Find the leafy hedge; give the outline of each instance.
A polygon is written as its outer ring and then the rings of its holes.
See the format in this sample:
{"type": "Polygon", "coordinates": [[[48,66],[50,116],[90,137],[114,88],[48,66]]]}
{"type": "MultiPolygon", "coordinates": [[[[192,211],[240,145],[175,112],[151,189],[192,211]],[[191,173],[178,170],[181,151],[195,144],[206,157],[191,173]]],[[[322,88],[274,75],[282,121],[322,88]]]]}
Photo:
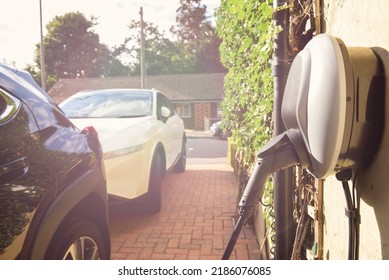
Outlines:
{"type": "Polygon", "coordinates": [[[273,79],[271,71],[274,36],[277,30],[273,25],[273,4],[271,0],[221,0],[220,6],[216,14],[216,30],[218,35],[222,40],[220,48],[221,59],[228,72],[225,78],[225,97],[222,103],[225,126],[231,129],[233,139],[243,156],[242,162],[249,169],[255,161],[257,152],[261,146],[268,142],[272,135],[273,87],[273,79]]]}

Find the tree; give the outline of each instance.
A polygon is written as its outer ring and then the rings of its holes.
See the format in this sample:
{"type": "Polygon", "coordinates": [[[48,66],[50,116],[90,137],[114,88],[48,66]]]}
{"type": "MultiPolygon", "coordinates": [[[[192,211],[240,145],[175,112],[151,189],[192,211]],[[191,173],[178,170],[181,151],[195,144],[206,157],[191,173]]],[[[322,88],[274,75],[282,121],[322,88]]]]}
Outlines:
{"type": "Polygon", "coordinates": [[[182,41],[194,52],[204,47],[214,35],[214,29],[211,24],[211,22],[207,20],[206,13],[206,6],[201,4],[201,0],[180,0],[180,7],[176,10],[177,14],[176,19],[176,26],[172,26],[170,30],[178,39],[182,41]]]}
{"type": "Polygon", "coordinates": [[[225,69],[220,61],[220,57],[219,48],[221,41],[217,36],[214,28],[206,15],[206,5],[202,5],[200,0],[180,0],[180,6],[177,10],[176,22],[176,26],[172,26],[170,30],[177,39],[183,43],[187,52],[195,57],[195,72],[225,72],[225,69]]]}
{"type": "MultiPolygon", "coordinates": [[[[152,23],[144,22],[145,57],[146,62],[147,74],[151,75],[189,73],[194,71],[194,59],[192,55],[187,55],[180,43],[172,41],[159,31],[157,26],[153,25],[152,23]]],[[[126,38],[122,44],[114,49],[113,55],[125,59],[126,54],[129,61],[132,74],[140,75],[140,21],[133,20],[128,27],[130,30],[130,36],[126,38]]]]}
{"type": "MultiPolygon", "coordinates": [[[[226,71],[220,60],[219,47],[221,41],[217,36],[214,28],[206,16],[206,5],[201,5],[200,0],[181,0],[181,5],[177,10],[177,25],[172,27],[170,30],[176,38],[176,40],[171,40],[158,30],[158,27],[149,22],[144,22],[145,52],[146,67],[147,74],[151,75],[164,74],[180,74],[197,73],[220,72],[226,71]]],[[[111,55],[129,61],[132,74],[140,75],[140,21],[133,20],[129,26],[130,34],[121,45],[116,46],[111,55]]]]}
{"type": "MultiPolygon", "coordinates": [[[[119,60],[112,56],[107,46],[99,42],[99,36],[91,29],[97,24],[93,17],[89,21],[81,12],[71,12],[61,16],[57,16],[47,24],[47,34],[44,38],[43,42],[45,50],[45,55],[46,69],[49,81],[54,82],[61,78],[96,77],[104,75],[121,74],[127,69],[121,64],[119,60]]],[[[40,46],[38,43],[35,54],[35,62],[40,70],[40,46]]]]}

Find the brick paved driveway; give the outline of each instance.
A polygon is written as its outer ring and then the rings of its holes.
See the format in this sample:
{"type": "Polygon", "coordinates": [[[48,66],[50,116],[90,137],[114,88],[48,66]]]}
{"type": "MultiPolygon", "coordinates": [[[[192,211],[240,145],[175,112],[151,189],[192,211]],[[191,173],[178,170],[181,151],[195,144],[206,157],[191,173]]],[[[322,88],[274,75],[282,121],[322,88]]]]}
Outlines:
{"type": "MultiPolygon", "coordinates": [[[[232,168],[223,162],[219,163],[197,163],[191,164],[189,160],[186,172],[168,174],[162,185],[163,200],[162,209],[159,214],[143,214],[136,205],[111,208],[112,259],[136,259],[143,260],[147,259],[190,260],[212,259],[220,260],[232,232],[232,218],[235,214],[235,210],[237,199],[237,179],[233,173],[232,168]]],[[[247,225],[241,233],[230,259],[259,259],[259,249],[252,228],[247,225]]]]}

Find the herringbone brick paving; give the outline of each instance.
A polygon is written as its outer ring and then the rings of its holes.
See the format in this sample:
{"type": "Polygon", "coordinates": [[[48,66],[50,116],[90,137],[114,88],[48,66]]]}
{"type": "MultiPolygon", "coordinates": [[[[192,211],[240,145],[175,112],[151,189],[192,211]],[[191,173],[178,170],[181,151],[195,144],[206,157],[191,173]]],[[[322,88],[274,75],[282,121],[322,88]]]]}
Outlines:
{"type": "MultiPolygon", "coordinates": [[[[231,167],[226,164],[188,164],[186,172],[168,174],[162,183],[162,210],[156,214],[144,214],[140,211],[136,211],[139,206],[125,207],[117,207],[111,210],[112,259],[123,259],[144,260],[148,259],[171,260],[200,260],[207,259],[220,260],[231,235],[233,227],[232,218],[236,212],[237,195],[238,191],[236,178],[231,167]]],[[[259,259],[259,251],[257,242],[252,228],[247,225],[241,233],[230,259],[259,259]]]]}

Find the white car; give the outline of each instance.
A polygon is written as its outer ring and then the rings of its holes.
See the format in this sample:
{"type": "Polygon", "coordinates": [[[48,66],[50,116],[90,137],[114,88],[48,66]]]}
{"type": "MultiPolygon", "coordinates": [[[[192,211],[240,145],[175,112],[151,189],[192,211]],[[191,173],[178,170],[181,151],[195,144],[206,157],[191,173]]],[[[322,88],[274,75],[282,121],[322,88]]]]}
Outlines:
{"type": "Polygon", "coordinates": [[[81,130],[91,126],[95,128],[102,146],[107,179],[107,185],[108,193],[115,198],[128,200],[143,197],[147,199],[147,209],[151,212],[158,212],[161,207],[161,182],[167,171],[173,170],[177,172],[185,172],[186,162],[186,138],[183,121],[175,112],[174,108],[166,96],[157,90],[119,89],[106,89],[80,92],[70,97],[59,105],[69,119],[81,130]]]}

